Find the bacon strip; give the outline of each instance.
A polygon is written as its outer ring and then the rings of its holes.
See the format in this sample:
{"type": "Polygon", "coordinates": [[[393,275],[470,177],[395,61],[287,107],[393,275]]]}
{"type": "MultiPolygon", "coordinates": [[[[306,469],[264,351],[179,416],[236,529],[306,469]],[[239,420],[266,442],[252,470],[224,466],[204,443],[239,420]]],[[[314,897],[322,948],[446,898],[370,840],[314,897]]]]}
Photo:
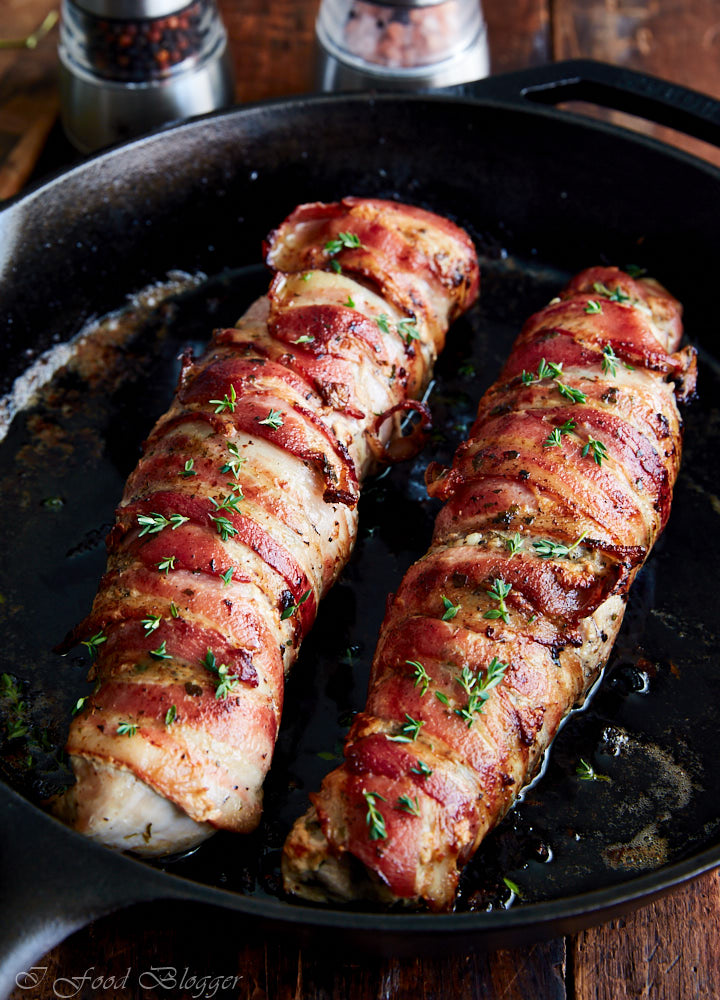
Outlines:
{"type": "Polygon", "coordinates": [[[389,605],[374,658],[367,704],[347,736],[344,763],[326,777],[308,812],[296,822],[285,844],[283,867],[286,890],[313,900],[367,899],[447,910],[453,906],[459,875],[489,830],[498,823],[537,769],[563,718],[595,681],[621,625],[628,588],[666,522],[680,459],[681,427],[676,401],[694,391],[695,357],[692,348],[676,351],[681,336],[680,305],[652,279],[635,281],[616,268],[592,268],[579,274],[555,301],[527,321],[497,382],[480,401],[477,419],[449,469],[431,465],[426,476],[429,492],[443,500],[430,551],[410,568],[389,605]]]}
{"type": "Polygon", "coordinates": [[[337,204],[300,206],[268,239],[267,262],[275,271],[268,295],[255,303],[233,329],[217,330],[204,356],[196,361],[186,353],[175,401],[149,434],[141,460],[129,478],[108,543],[108,566],[89,617],[74,631],[67,644],[95,637],[97,687],[71,726],[67,747],[78,781],[57,804],[56,811],[78,828],[112,846],[152,855],[185,849],[219,828],[250,832],[260,819],[263,780],[270,764],[282,706],[284,678],[315,618],[317,604],[346,563],[355,540],[359,484],[385,458],[412,445],[400,432],[400,414],[425,387],[450,321],[476,300],[479,278],[475,249],[463,230],[433,214],[389,201],[347,199],[337,204]]]}

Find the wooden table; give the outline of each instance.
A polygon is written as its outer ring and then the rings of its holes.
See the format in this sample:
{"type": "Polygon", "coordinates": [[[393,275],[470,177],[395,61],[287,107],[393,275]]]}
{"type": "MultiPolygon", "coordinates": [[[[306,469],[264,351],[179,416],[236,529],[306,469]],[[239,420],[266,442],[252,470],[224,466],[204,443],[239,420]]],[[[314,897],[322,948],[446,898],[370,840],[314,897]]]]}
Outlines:
{"type": "MultiPolygon", "coordinates": [[[[88,968],[121,984],[128,968],[127,985],[92,991],[86,984],[76,996],[155,999],[193,996],[192,988],[141,988],[139,974],[151,966],[165,965],[198,977],[230,977],[236,984],[215,994],[252,1000],[369,1000],[373,998],[490,1000],[716,1000],[720,995],[720,880],[716,871],[627,917],[574,936],[520,949],[438,959],[362,961],[306,953],[278,937],[268,940],[236,939],[226,931],[226,916],[211,910],[146,905],[103,919],[74,935],[42,960],[49,969],[37,990],[15,992],[14,999],[50,1000],[57,977],[81,977],[88,968]]],[[[497,72],[578,56],[593,57],[647,71],[720,97],[720,10],[715,0],[486,0],[493,68],[497,72]]],[[[238,99],[242,101],[308,91],[312,86],[312,36],[317,0],[220,0],[236,63],[238,99]]],[[[51,130],[56,116],[55,38],[51,35],[33,51],[0,51],[0,198],[19,190],[35,168],[49,132],[55,135],[55,159],[63,157],[62,143],[51,130]]],[[[53,6],[55,0],[0,0],[0,37],[28,34],[53,6]]],[[[718,151],[648,125],[648,130],[720,163],[718,151]]],[[[56,164],[41,158],[41,169],[56,164]]]]}

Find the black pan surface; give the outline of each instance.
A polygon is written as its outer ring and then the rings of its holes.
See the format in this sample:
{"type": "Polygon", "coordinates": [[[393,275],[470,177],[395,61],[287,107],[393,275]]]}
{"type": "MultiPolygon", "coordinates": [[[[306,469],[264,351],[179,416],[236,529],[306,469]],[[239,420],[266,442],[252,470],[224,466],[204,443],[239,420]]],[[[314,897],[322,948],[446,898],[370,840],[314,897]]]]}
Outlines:
{"type": "MultiPolygon", "coordinates": [[[[250,916],[307,929],[326,925],[351,936],[386,929],[385,946],[418,948],[427,936],[498,944],[564,929],[666,888],[720,860],[720,773],[715,765],[720,697],[717,672],[720,481],[720,371],[714,322],[718,252],[713,209],[718,208],[719,172],[678,152],[598,124],[581,123],[553,110],[458,98],[363,96],[288,101],[239,110],[160,133],[104,155],[65,174],[0,212],[0,256],[5,390],[41,352],[73,335],[89,320],[124,306],[129,295],[175,271],[208,276],[130,320],[128,336],[97,334],[54,378],[37,403],[19,413],[0,447],[0,619],[4,628],[0,667],[10,678],[0,693],[3,774],[7,783],[35,803],[65,780],[58,756],[72,704],[88,690],[82,653],[62,659],[50,650],[88,609],[105,562],[103,538],[144,435],[172,397],[181,349],[201,346],[214,326],[230,325],[268,282],[259,261],[261,238],[299,202],[354,194],[401,198],[449,215],[471,231],[481,252],[482,300],[452,331],[429,399],[436,429],[424,454],[370,484],[361,501],[361,535],[352,561],[323,606],[291,680],[261,828],[247,839],[220,834],[189,857],[153,866],[109,855],[58,827],[0,786],[7,810],[33,835],[49,838],[60,858],[77,857],[104,875],[105,899],[86,898],[85,919],[121,902],[167,895],[218,903],[250,916]],[[601,686],[587,708],[573,715],[556,740],[543,778],[487,841],[464,879],[457,913],[441,917],[320,910],[284,898],[277,871],[284,835],[336,758],[352,712],[361,707],[385,597],[427,545],[437,507],[425,497],[422,473],[430,459],[448,460],[473,416],[479,397],[495,377],[524,318],[550,299],[573,272],[597,262],[637,264],[662,280],[685,304],[687,336],[701,351],[700,398],[686,413],[685,454],[669,526],[633,589],[626,619],[601,686]],[[603,777],[593,782],[578,775],[584,761],[603,777]]],[[[73,920],[82,920],[84,889],[79,886],[73,920]]]]}

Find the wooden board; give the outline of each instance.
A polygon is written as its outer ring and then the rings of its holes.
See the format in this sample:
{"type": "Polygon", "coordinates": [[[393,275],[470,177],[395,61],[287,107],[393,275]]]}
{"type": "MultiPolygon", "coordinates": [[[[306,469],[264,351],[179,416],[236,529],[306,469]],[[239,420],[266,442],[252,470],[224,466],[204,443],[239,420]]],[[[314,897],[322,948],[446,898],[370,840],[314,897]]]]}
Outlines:
{"type": "MultiPolygon", "coordinates": [[[[59,106],[57,82],[57,27],[34,49],[20,49],[0,50],[0,199],[4,199],[19,191],[29,176],[42,150],[48,134],[57,116],[59,106]]],[[[57,0],[0,0],[0,39],[26,37],[41,24],[50,11],[58,8],[57,0]]]]}

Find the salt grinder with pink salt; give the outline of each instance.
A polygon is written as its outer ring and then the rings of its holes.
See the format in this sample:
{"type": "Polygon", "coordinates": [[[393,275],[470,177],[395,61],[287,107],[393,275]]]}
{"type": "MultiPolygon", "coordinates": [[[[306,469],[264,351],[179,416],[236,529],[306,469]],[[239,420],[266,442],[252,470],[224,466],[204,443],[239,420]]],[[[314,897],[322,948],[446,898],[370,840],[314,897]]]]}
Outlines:
{"type": "Polygon", "coordinates": [[[370,3],[359,0],[322,0],[316,24],[316,37],[318,45],[317,85],[325,91],[365,89],[409,91],[453,87],[485,77],[490,72],[486,28],[479,0],[398,0],[386,3],[370,3]]]}

